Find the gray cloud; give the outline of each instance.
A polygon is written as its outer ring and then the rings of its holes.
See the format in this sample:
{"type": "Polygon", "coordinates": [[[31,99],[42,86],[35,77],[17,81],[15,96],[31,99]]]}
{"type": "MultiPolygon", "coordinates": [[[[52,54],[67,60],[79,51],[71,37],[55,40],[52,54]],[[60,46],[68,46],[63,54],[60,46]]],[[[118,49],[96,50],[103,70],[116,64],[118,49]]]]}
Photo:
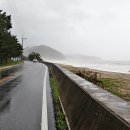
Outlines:
{"type": "MultiPolygon", "coordinates": [[[[129,60],[130,58],[129,49],[130,51],[130,44],[129,46],[130,40],[130,1],[128,0],[69,0],[28,0],[15,0],[18,9],[18,13],[22,19],[21,22],[23,26],[22,30],[23,30],[24,34],[29,38],[25,43],[25,47],[28,46],[43,44],[53,47],[64,53],[74,53],[98,56],[105,59],[116,59],[129,60]]],[[[6,0],[0,0],[0,8],[1,8],[9,13],[11,13],[7,4],[6,0]]],[[[17,25],[13,19],[14,30],[13,28],[13,33],[18,34],[19,40],[21,37],[21,33],[18,32],[17,25]]]]}

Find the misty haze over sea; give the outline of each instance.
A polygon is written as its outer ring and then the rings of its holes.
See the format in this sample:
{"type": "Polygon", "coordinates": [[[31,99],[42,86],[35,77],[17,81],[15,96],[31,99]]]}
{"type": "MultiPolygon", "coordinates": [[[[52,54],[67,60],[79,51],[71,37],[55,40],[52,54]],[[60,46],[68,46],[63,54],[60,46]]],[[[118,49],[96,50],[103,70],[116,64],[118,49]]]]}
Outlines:
{"type": "Polygon", "coordinates": [[[123,64],[125,65],[121,64],[117,64],[105,63],[87,63],[89,62],[83,63],[79,62],[75,63],[77,62],[73,62],[61,61],[63,62],[58,62],[60,63],[68,65],[71,65],[77,67],[84,67],[92,69],[100,70],[105,71],[114,72],[125,73],[130,74],[130,65],[123,64]]]}
{"type": "Polygon", "coordinates": [[[68,55],[69,54],[64,54],[60,52],[59,51],[47,46],[43,45],[38,45],[40,46],[35,46],[27,48],[24,49],[24,55],[27,56],[32,52],[38,52],[41,56],[44,61],[48,61],[49,62],[62,64],[75,66],[76,67],[85,67],[87,68],[100,70],[105,71],[115,72],[126,73],[130,74],[130,61],[110,61],[104,60],[99,57],[95,56],[90,56],[78,54],[68,55]]]}
{"type": "Polygon", "coordinates": [[[73,59],[69,58],[67,59],[62,61],[58,61],[54,62],[57,63],[57,62],[62,64],[71,65],[77,67],[85,67],[87,68],[99,70],[112,72],[125,73],[130,74],[130,61],[109,61],[101,60],[100,58],[92,57],[88,59],[87,60],[87,56],[86,58],[81,56],[82,57],[78,56],[81,58],[71,58],[73,59]]]}

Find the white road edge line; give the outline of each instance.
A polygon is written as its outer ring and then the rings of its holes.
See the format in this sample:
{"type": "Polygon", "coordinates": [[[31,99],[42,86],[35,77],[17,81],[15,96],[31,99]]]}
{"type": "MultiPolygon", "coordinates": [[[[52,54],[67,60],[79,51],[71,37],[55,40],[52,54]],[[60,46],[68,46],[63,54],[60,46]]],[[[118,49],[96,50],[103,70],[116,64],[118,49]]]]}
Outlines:
{"type": "Polygon", "coordinates": [[[41,126],[41,130],[48,130],[48,122],[47,109],[47,101],[46,88],[46,84],[47,80],[46,82],[48,69],[45,65],[46,70],[45,71],[45,75],[43,83],[43,96],[42,109],[42,113],[41,126]]]}

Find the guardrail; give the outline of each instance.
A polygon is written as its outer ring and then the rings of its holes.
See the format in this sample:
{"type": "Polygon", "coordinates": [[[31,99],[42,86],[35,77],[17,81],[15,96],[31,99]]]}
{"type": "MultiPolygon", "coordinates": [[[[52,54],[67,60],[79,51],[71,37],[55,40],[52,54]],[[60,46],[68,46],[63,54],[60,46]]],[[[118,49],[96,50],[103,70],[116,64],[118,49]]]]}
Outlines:
{"type": "Polygon", "coordinates": [[[61,100],[65,111],[68,118],[71,129],[72,130],[130,130],[130,103],[129,103],[118,97],[95,85],[76,75],[63,68],[60,67],[60,66],[48,63],[46,63],[52,70],[56,77],[58,87],[61,100]]]}

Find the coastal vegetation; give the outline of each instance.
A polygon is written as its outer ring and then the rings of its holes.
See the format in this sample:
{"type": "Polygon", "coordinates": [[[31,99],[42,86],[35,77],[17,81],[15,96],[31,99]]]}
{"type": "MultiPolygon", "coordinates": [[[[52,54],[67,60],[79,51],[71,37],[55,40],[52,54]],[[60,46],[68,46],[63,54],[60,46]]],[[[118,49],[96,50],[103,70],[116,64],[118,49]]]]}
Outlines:
{"type": "Polygon", "coordinates": [[[23,49],[21,45],[18,41],[17,37],[11,34],[12,23],[11,22],[11,17],[10,15],[6,15],[6,13],[1,10],[0,11],[0,66],[2,66],[7,65],[13,62],[14,61],[15,64],[16,62],[15,63],[14,59],[16,60],[18,60],[22,59],[20,58],[22,55],[23,49]]]}
{"type": "MultiPolygon", "coordinates": [[[[100,81],[102,81],[103,87],[104,89],[112,93],[113,94],[118,96],[127,101],[130,101],[130,86],[127,85],[127,80],[125,79],[120,79],[106,78],[100,78],[100,81]]],[[[96,84],[98,85],[102,87],[100,84],[96,84]]]]}
{"type": "Polygon", "coordinates": [[[57,130],[67,130],[68,128],[67,127],[67,123],[66,122],[64,113],[63,113],[59,98],[59,94],[55,78],[55,76],[54,76],[52,71],[50,67],[49,71],[50,77],[50,81],[52,93],[54,107],[54,111],[56,126],[57,130]]]}
{"type": "Polygon", "coordinates": [[[77,67],[66,65],[60,65],[63,67],[74,73],[83,78],[97,85],[113,94],[129,102],[130,102],[130,76],[129,74],[125,74],[110,72],[103,71],[91,69],[81,67],[77,67]]]}

